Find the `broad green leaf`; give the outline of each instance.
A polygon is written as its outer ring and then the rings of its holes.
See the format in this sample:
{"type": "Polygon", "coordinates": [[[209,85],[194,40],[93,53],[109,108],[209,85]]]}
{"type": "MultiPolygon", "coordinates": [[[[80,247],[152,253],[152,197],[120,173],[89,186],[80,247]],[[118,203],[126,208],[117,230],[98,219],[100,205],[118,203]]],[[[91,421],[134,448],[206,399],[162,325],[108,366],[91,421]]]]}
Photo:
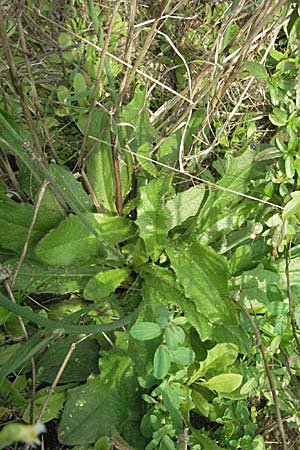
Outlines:
{"type": "Polygon", "coordinates": [[[229,297],[228,288],[228,270],[226,260],[211,248],[200,245],[199,243],[190,239],[188,242],[179,242],[173,246],[169,245],[166,249],[178,281],[184,288],[185,294],[187,298],[192,299],[195,304],[197,311],[213,323],[227,324],[229,322],[233,325],[238,324],[237,314],[233,305],[229,297]]]}
{"type": "Polygon", "coordinates": [[[258,381],[255,377],[251,377],[245,384],[244,383],[240,390],[240,394],[243,395],[251,394],[251,392],[254,392],[257,387],[258,383],[258,381]]]}
{"type": "Polygon", "coordinates": [[[252,253],[252,249],[251,245],[241,245],[236,248],[236,250],[231,258],[229,262],[229,270],[231,274],[234,274],[244,269],[248,266],[250,266],[253,261],[252,253]]]}
{"type": "Polygon", "coordinates": [[[215,421],[216,420],[218,416],[213,404],[208,401],[202,393],[194,389],[192,389],[192,399],[195,406],[198,410],[203,416],[208,418],[213,421],[215,421]]]}
{"type": "MultiPolygon", "coordinates": [[[[95,266],[81,266],[59,267],[52,267],[34,259],[26,259],[21,266],[16,279],[15,288],[22,291],[41,294],[42,293],[65,294],[72,292],[82,291],[90,279],[99,272],[99,267],[95,266]]],[[[8,259],[4,264],[13,274],[18,264],[18,259],[8,259]]]]}
{"type": "Polygon", "coordinates": [[[212,324],[210,319],[199,313],[197,306],[197,300],[185,297],[183,289],[177,281],[174,275],[169,269],[156,266],[152,266],[148,265],[147,271],[144,275],[144,281],[142,291],[145,304],[159,304],[167,307],[176,305],[183,312],[185,317],[188,321],[196,330],[203,341],[209,339],[218,342],[231,342],[237,344],[241,352],[245,353],[249,353],[252,343],[239,324],[235,325],[233,323],[229,329],[228,324],[220,325],[216,323],[212,324]]]}
{"type": "Polygon", "coordinates": [[[166,346],[162,344],[157,348],[157,349],[154,356],[153,367],[153,372],[154,376],[158,379],[162,379],[168,374],[170,367],[171,361],[171,357],[170,352],[166,346]]]}
{"type": "Polygon", "coordinates": [[[138,426],[140,403],[140,397],[136,378],[133,374],[131,359],[123,355],[120,349],[114,353],[109,351],[103,361],[100,375],[88,381],[85,385],[77,387],[68,391],[67,399],[59,426],[58,435],[60,442],[66,445],[76,445],[89,444],[94,442],[102,436],[110,436],[113,425],[123,437],[131,444],[132,438],[135,434],[135,430],[138,426]]]}
{"type": "Polygon", "coordinates": [[[281,108],[275,107],[272,114],[269,114],[269,118],[271,122],[275,125],[279,127],[286,125],[288,120],[288,116],[287,111],[281,108]]]}
{"type": "Polygon", "coordinates": [[[68,170],[63,167],[59,166],[55,164],[50,164],[49,169],[56,183],[62,190],[66,192],[69,198],[72,202],[82,213],[93,210],[93,204],[91,199],[86,193],[83,188],[81,183],[75,179],[72,173],[68,170]]]}
{"type": "Polygon", "coordinates": [[[178,326],[174,325],[171,326],[166,328],[165,331],[165,338],[167,347],[171,350],[175,350],[179,347],[177,346],[183,343],[185,338],[185,334],[182,328],[178,326]]]}
{"type": "MultiPolygon", "coordinates": [[[[150,114],[148,108],[147,89],[141,86],[137,86],[132,101],[122,108],[118,121],[122,123],[122,130],[124,137],[129,144],[130,148],[136,152],[140,153],[140,149],[145,145],[146,147],[151,146],[155,138],[155,131],[150,121],[150,114]]],[[[141,159],[138,159],[142,165],[147,165],[145,160],[141,159]]],[[[155,171],[154,165],[152,166],[154,173],[155,171]]],[[[149,152],[146,156],[150,157],[149,152]]]]}
{"type": "Polygon", "coordinates": [[[145,171],[153,177],[156,177],[158,172],[156,167],[155,164],[148,160],[147,158],[151,158],[151,153],[152,145],[148,142],[144,143],[138,147],[136,154],[141,155],[136,157],[138,162],[139,162],[145,171]]]}
{"type": "Polygon", "coordinates": [[[193,363],[195,359],[195,355],[194,351],[189,348],[185,347],[178,347],[177,349],[170,352],[171,354],[171,361],[177,364],[184,365],[189,365],[193,363]]]}
{"type": "Polygon", "coordinates": [[[177,194],[175,198],[167,201],[165,208],[167,215],[167,226],[169,230],[175,227],[180,225],[188,218],[196,215],[202,202],[204,196],[205,190],[205,185],[198,185],[177,194]]]}
{"type": "Polygon", "coordinates": [[[111,448],[110,438],[106,436],[102,436],[104,437],[99,438],[95,443],[93,450],[110,450],[111,448]]]}
{"type": "Polygon", "coordinates": [[[75,94],[78,94],[86,92],[87,88],[85,79],[83,75],[79,72],[77,72],[74,77],[73,84],[75,94]]]}
{"type": "MultiPolygon", "coordinates": [[[[238,192],[244,193],[251,188],[249,181],[255,179],[260,176],[260,172],[256,168],[254,162],[255,152],[249,148],[238,156],[229,158],[228,166],[225,174],[218,184],[225,190],[211,190],[210,194],[201,209],[198,221],[197,230],[197,234],[207,233],[206,242],[211,242],[216,236],[210,237],[210,228],[213,228],[216,223],[220,221],[218,228],[219,235],[224,235],[224,229],[234,229],[239,228],[241,221],[241,212],[237,215],[233,214],[237,205],[241,202],[241,198],[235,193],[227,191],[226,188],[238,192]],[[221,223],[222,219],[226,223],[221,223]]],[[[242,200],[245,204],[245,199],[242,200]]]]}
{"type": "Polygon", "coordinates": [[[138,340],[140,341],[144,341],[153,339],[161,335],[162,331],[159,325],[153,322],[136,322],[138,323],[134,324],[130,330],[130,333],[133,338],[138,340]]]}
{"type": "Polygon", "coordinates": [[[97,302],[107,297],[114,292],[121,283],[128,277],[129,273],[129,269],[115,269],[107,270],[100,272],[93,277],[87,284],[84,290],[84,297],[90,300],[93,300],[97,302]]]}
{"type": "Polygon", "coordinates": [[[171,178],[160,178],[157,180],[153,180],[141,188],[141,196],[137,212],[138,216],[136,222],[140,230],[140,235],[144,240],[147,251],[149,255],[154,261],[157,260],[166,243],[167,237],[167,216],[163,204],[164,197],[169,193],[171,178]]]}
{"type": "Polygon", "coordinates": [[[245,63],[245,66],[248,71],[250,74],[252,76],[261,81],[266,81],[270,78],[269,77],[268,73],[264,65],[261,64],[253,61],[249,61],[245,63]]]}
{"type": "MultiPolygon", "coordinates": [[[[0,199],[0,246],[18,253],[22,252],[27,237],[29,228],[33,218],[34,210],[34,206],[26,203],[17,203],[8,199],[0,199]]],[[[50,229],[58,225],[62,218],[58,212],[49,210],[45,208],[41,207],[38,212],[37,218],[34,225],[30,238],[29,245],[29,253],[32,252],[32,246],[36,244],[50,229]]]]}
{"type": "MultiPolygon", "coordinates": [[[[57,266],[62,265],[69,266],[75,264],[86,264],[99,261],[105,255],[104,251],[105,249],[103,245],[87,228],[77,216],[69,215],[58,227],[52,230],[40,241],[35,250],[36,256],[47,264],[57,266]]],[[[84,216],[94,228],[101,238],[101,240],[109,246],[113,246],[126,239],[134,235],[135,231],[134,227],[131,221],[127,219],[119,217],[111,217],[99,214],[86,213],[84,216]]]]}
{"type": "Polygon", "coordinates": [[[237,357],[238,353],[238,348],[236,345],[229,343],[220,343],[215,346],[211,349],[207,351],[207,356],[205,360],[200,362],[200,366],[198,370],[196,370],[190,378],[188,384],[191,384],[200,378],[205,376],[207,372],[211,371],[213,373],[219,372],[221,370],[234,363],[237,357]]]}
{"type": "Polygon", "coordinates": [[[213,391],[215,391],[219,393],[228,393],[232,392],[238,388],[241,385],[243,377],[239,374],[227,373],[229,374],[221,374],[211,378],[207,381],[200,384],[206,387],[213,391]]]}
{"type": "Polygon", "coordinates": [[[245,306],[255,312],[264,312],[270,301],[270,296],[273,292],[273,288],[286,289],[286,280],[274,271],[265,269],[261,265],[256,268],[243,273],[242,275],[231,280],[231,291],[234,296],[238,291],[238,298],[244,302],[245,306]]]}
{"type": "Polygon", "coordinates": [[[71,94],[68,88],[62,85],[59,85],[57,89],[57,95],[58,99],[61,103],[66,105],[68,104],[70,100],[71,94]]]}
{"type": "MultiPolygon", "coordinates": [[[[89,338],[77,344],[59,380],[60,384],[75,382],[82,382],[86,380],[91,373],[98,373],[99,346],[96,340],[89,338]]],[[[69,350],[70,350],[72,343],[80,339],[80,336],[68,336],[66,337],[55,340],[37,360],[36,364],[37,366],[38,380],[43,382],[52,383],[69,350]]]]}
{"type": "MultiPolygon", "coordinates": [[[[108,115],[100,110],[94,110],[88,132],[88,136],[92,136],[101,142],[98,142],[90,137],[87,141],[87,148],[94,148],[87,160],[86,172],[89,180],[99,202],[104,211],[108,213],[113,213],[117,211],[113,200],[115,194],[114,175],[112,159],[111,142],[109,119],[108,115]]],[[[78,122],[78,128],[84,133],[87,119],[87,115],[83,115],[78,122]]]]}
{"type": "MultiPolygon", "coordinates": [[[[61,411],[63,409],[63,405],[65,401],[65,392],[54,392],[51,396],[47,408],[42,417],[43,423],[46,423],[52,420],[60,417],[61,411]]],[[[35,402],[34,407],[33,416],[34,422],[37,419],[41,409],[47,398],[47,393],[43,396],[39,396],[35,398],[35,402]]],[[[30,403],[23,413],[22,418],[24,422],[29,423],[30,421],[30,403]]]]}
{"type": "MultiPolygon", "coordinates": [[[[87,160],[86,171],[87,177],[99,202],[105,213],[110,214],[115,213],[116,209],[114,200],[116,195],[115,188],[115,178],[112,159],[110,123],[110,116],[106,113],[98,109],[93,111],[91,122],[88,131],[87,149],[92,150],[87,160]]],[[[122,155],[119,155],[119,163],[123,196],[127,195],[128,191],[128,180],[127,165],[123,160],[122,155]]],[[[78,122],[78,126],[82,133],[84,133],[87,120],[87,115],[82,115],[78,122]]]]}

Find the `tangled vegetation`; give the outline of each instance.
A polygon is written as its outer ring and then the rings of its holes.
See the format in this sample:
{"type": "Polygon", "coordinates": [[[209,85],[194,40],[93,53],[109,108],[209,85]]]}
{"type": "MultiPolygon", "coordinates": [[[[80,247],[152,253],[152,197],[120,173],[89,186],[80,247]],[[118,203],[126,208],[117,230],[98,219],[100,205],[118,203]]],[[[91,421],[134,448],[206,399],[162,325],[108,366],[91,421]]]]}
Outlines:
{"type": "Polygon", "coordinates": [[[223,0],[99,1],[1,0],[0,5],[0,309],[0,414],[1,420],[0,449],[27,448],[40,443],[46,449],[101,450],[223,450],[291,450],[300,448],[300,301],[300,236],[298,232],[300,204],[300,53],[300,6],[292,0],[223,0]]]}

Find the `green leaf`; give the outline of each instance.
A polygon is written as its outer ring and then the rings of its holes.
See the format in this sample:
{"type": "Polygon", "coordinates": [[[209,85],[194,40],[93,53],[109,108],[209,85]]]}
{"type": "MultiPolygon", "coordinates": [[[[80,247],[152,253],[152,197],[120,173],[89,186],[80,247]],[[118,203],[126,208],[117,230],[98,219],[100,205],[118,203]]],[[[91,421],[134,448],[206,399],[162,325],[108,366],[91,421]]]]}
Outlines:
{"type": "MultiPolygon", "coordinates": [[[[34,206],[26,203],[17,203],[8,199],[0,199],[0,246],[18,253],[22,251],[27,238],[28,232],[34,213],[34,206]]],[[[41,207],[39,210],[30,238],[29,252],[32,252],[32,246],[36,244],[50,229],[58,225],[62,218],[60,214],[54,211],[41,207]]]]}
{"type": "Polygon", "coordinates": [[[56,183],[63,191],[67,193],[69,199],[71,199],[73,205],[75,205],[78,209],[82,213],[93,210],[93,203],[90,197],[86,193],[83,188],[80,182],[76,180],[71,172],[63,167],[59,166],[55,164],[50,164],[49,169],[56,183]]]}
{"type": "Polygon", "coordinates": [[[286,281],[278,275],[275,271],[264,269],[261,265],[254,269],[246,272],[245,272],[240,276],[231,280],[231,291],[234,296],[238,292],[238,297],[244,304],[248,308],[252,311],[260,313],[266,311],[266,305],[270,303],[269,296],[273,288],[286,289],[286,281]]]}
{"type": "Polygon", "coordinates": [[[74,88],[75,94],[78,94],[86,92],[87,88],[84,76],[79,72],[78,71],[75,75],[73,82],[73,86],[74,88]]]}
{"type": "Polygon", "coordinates": [[[180,399],[182,395],[181,389],[181,385],[175,382],[166,384],[164,383],[160,386],[161,388],[162,397],[164,405],[170,413],[172,419],[173,425],[175,429],[177,434],[181,432],[183,427],[182,420],[179,412],[180,404],[180,399]]]}
{"type": "Polygon", "coordinates": [[[97,302],[107,297],[114,292],[117,287],[128,277],[130,270],[123,268],[117,269],[107,270],[100,272],[91,279],[87,284],[84,291],[84,297],[90,300],[93,300],[97,302]]]}
{"type": "Polygon", "coordinates": [[[71,95],[69,89],[66,87],[62,85],[59,85],[57,89],[57,96],[59,101],[63,104],[68,104],[70,100],[71,95]]]}
{"type": "Polygon", "coordinates": [[[288,116],[286,111],[284,109],[275,107],[273,110],[273,114],[270,114],[269,117],[270,121],[275,125],[280,127],[286,125],[288,120],[288,116]]]}
{"type": "Polygon", "coordinates": [[[201,386],[204,386],[208,388],[213,391],[215,391],[219,393],[228,393],[232,392],[238,388],[241,385],[243,377],[239,374],[227,373],[229,374],[221,374],[211,378],[208,381],[201,383],[201,386]]]}
{"type": "Polygon", "coordinates": [[[175,350],[179,347],[177,346],[183,343],[185,338],[185,334],[182,328],[178,326],[174,325],[171,326],[166,328],[165,331],[165,338],[167,347],[171,350],[175,350]]]}
{"type": "Polygon", "coordinates": [[[200,444],[204,450],[221,450],[225,447],[221,447],[216,444],[215,440],[213,440],[204,434],[199,430],[196,429],[191,426],[189,427],[196,442],[200,444]]]}
{"type": "Polygon", "coordinates": [[[59,426],[58,435],[60,442],[66,445],[81,445],[95,442],[97,439],[103,436],[110,436],[113,425],[118,431],[130,444],[138,426],[140,403],[140,397],[136,378],[133,374],[131,359],[125,355],[119,350],[115,352],[108,352],[102,363],[101,373],[93,379],[89,380],[87,384],[69,390],[61,421],[59,426]]]}
{"type": "MultiPolygon", "coordinates": [[[[116,194],[115,187],[115,178],[112,159],[111,138],[110,127],[111,129],[110,116],[105,112],[98,109],[93,111],[89,128],[87,133],[89,137],[87,140],[87,149],[93,150],[87,159],[86,170],[87,177],[99,202],[105,213],[110,214],[116,213],[116,208],[114,200],[116,194]]],[[[120,153],[119,158],[119,164],[123,197],[129,192],[127,166],[120,153]]],[[[87,115],[82,115],[78,122],[78,126],[82,133],[84,133],[87,120],[87,115]]]]}
{"type": "Polygon", "coordinates": [[[182,242],[178,243],[173,246],[169,245],[167,251],[173,270],[175,271],[178,282],[184,287],[185,295],[194,301],[198,312],[207,318],[213,323],[215,322],[223,324],[231,323],[233,325],[238,323],[237,314],[228,294],[228,272],[226,260],[215,252],[213,249],[201,245],[197,242],[190,239],[188,242],[182,242]]]}
{"type": "MultiPolygon", "coordinates": [[[[158,346],[161,342],[161,336],[162,332],[160,328],[160,334],[158,334],[158,330],[156,327],[155,332],[158,336],[156,338],[149,340],[139,340],[131,336],[131,331],[133,326],[130,331],[130,336],[128,350],[128,354],[131,358],[134,365],[135,371],[138,376],[140,376],[139,381],[141,385],[141,378],[142,376],[147,383],[151,378],[150,385],[151,387],[157,380],[153,377],[152,372],[154,354],[158,346]]],[[[153,323],[156,325],[155,320],[155,313],[152,307],[149,305],[144,308],[143,307],[140,313],[134,326],[135,328],[140,322],[153,323]]],[[[143,338],[143,326],[139,335],[143,338]]]]}
{"type": "Polygon", "coordinates": [[[163,206],[163,200],[170,190],[171,179],[163,177],[157,180],[152,180],[145,186],[141,187],[141,197],[138,208],[138,216],[136,222],[140,230],[140,235],[144,240],[147,251],[149,255],[154,261],[157,260],[166,243],[167,237],[167,216],[163,206]]]}
{"type": "Polygon", "coordinates": [[[171,351],[171,361],[177,364],[184,365],[189,365],[193,363],[195,359],[195,355],[194,351],[189,348],[185,347],[179,347],[175,350],[171,351]]]}
{"type": "Polygon", "coordinates": [[[300,211],[300,191],[296,191],[291,193],[292,199],[285,205],[283,215],[283,219],[287,219],[291,217],[300,211]]]}
{"type": "MultiPolygon", "coordinates": [[[[142,148],[151,146],[155,138],[155,130],[150,121],[150,114],[148,109],[147,88],[143,86],[137,86],[135,90],[134,98],[125,106],[122,109],[119,118],[119,122],[127,125],[122,126],[124,137],[134,151],[140,153],[142,148]],[[132,126],[128,126],[129,123],[132,126]]],[[[142,158],[138,159],[142,166],[147,165],[145,160],[142,158]]],[[[156,167],[152,166],[154,173],[156,167]]],[[[150,157],[149,152],[146,156],[150,157]]]]}
{"type": "Polygon", "coordinates": [[[224,236],[224,230],[229,231],[240,228],[243,218],[240,211],[238,215],[234,213],[237,207],[242,201],[245,203],[245,199],[243,199],[235,193],[227,191],[226,188],[237,192],[246,193],[248,189],[254,189],[250,185],[250,180],[254,180],[261,176],[254,163],[255,152],[249,148],[238,156],[230,158],[224,175],[218,184],[225,190],[217,190],[215,189],[211,190],[207,199],[200,211],[196,231],[200,238],[201,243],[207,244],[214,241],[218,238],[224,236]]]}
{"type": "Polygon", "coordinates": [[[269,80],[269,76],[267,71],[265,67],[263,65],[253,61],[249,61],[245,63],[245,66],[248,71],[250,74],[252,76],[261,81],[265,81],[269,80]]]}
{"type": "Polygon", "coordinates": [[[153,367],[153,372],[154,376],[158,379],[162,379],[168,374],[170,367],[171,361],[171,357],[170,352],[166,346],[162,344],[157,348],[157,349],[154,356],[153,367]]]}
{"type": "Polygon", "coordinates": [[[236,345],[229,343],[221,343],[216,345],[211,349],[207,351],[207,356],[205,360],[200,362],[200,366],[198,370],[196,370],[190,378],[188,384],[190,385],[198,379],[205,376],[208,371],[213,373],[222,370],[228,366],[234,363],[237,357],[238,353],[238,348],[236,345]]]}
{"type": "MultiPolygon", "coordinates": [[[[77,344],[59,380],[60,384],[75,382],[82,382],[86,380],[91,373],[98,373],[99,346],[96,340],[89,338],[77,344]]],[[[63,338],[55,340],[46,350],[36,362],[38,375],[38,380],[43,382],[52,383],[69,350],[70,350],[72,343],[78,341],[81,336],[68,336],[63,338]]]]}
{"type": "Polygon", "coordinates": [[[58,227],[52,230],[40,241],[35,250],[36,256],[47,264],[56,266],[61,265],[69,266],[75,264],[87,264],[93,262],[98,262],[100,257],[105,255],[103,242],[108,246],[112,246],[134,235],[135,231],[134,227],[131,221],[127,219],[119,217],[111,217],[99,214],[86,213],[84,216],[97,232],[101,238],[101,242],[92,234],[77,216],[71,215],[66,218],[58,227]]]}
{"type": "MultiPolygon", "coordinates": [[[[56,392],[51,395],[49,402],[45,411],[42,418],[44,424],[54,419],[59,418],[65,401],[65,392],[56,392]]],[[[33,418],[35,422],[38,417],[41,409],[47,398],[47,393],[43,396],[38,395],[35,399],[34,409],[33,414],[33,418]]],[[[22,417],[25,423],[30,423],[30,411],[32,405],[28,404],[24,412],[22,417]]]]}
{"type": "Polygon", "coordinates": [[[184,294],[184,290],[176,280],[175,276],[169,269],[152,265],[148,265],[146,274],[144,272],[144,281],[142,291],[145,304],[159,304],[167,307],[176,305],[183,312],[185,317],[188,321],[196,330],[203,341],[209,339],[218,342],[230,342],[238,344],[240,352],[249,353],[252,343],[239,324],[233,325],[229,328],[227,322],[224,326],[216,323],[212,323],[210,319],[199,313],[197,305],[199,301],[192,299],[187,299],[184,294]]]}
{"type": "Polygon", "coordinates": [[[137,323],[133,325],[130,331],[131,336],[136,339],[141,341],[145,341],[153,339],[161,335],[162,331],[161,327],[157,324],[153,322],[137,322],[137,323]]]}
{"type": "Polygon", "coordinates": [[[187,219],[192,216],[196,215],[202,202],[204,196],[205,190],[205,185],[198,185],[177,194],[175,198],[168,201],[165,206],[167,217],[167,226],[169,230],[175,227],[180,225],[187,219]]]}
{"type": "MultiPolygon", "coordinates": [[[[15,288],[18,290],[41,294],[42,293],[65,294],[72,292],[82,291],[90,279],[99,271],[99,267],[95,266],[88,266],[52,267],[33,259],[26,259],[21,266],[19,270],[15,285],[15,288]]],[[[6,260],[5,265],[13,274],[18,264],[18,259],[17,258],[6,260]]]]}

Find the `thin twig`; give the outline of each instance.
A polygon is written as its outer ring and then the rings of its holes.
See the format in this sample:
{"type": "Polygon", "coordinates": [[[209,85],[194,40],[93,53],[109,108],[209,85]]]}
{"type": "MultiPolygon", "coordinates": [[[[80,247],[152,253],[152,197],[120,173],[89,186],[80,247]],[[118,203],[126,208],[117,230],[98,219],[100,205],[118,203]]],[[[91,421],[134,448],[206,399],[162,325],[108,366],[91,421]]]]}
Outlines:
{"type": "Polygon", "coordinates": [[[83,139],[78,160],[78,166],[81,167],[83,163],[84,157],[86,153],[86,144],[88,136],[88,132],[92,118],[93,113],[96,105],[96,102],[99,90],[100,81],[110,40],[112,31],[116,16],[121,0],[118,0],[115,4],[112,14],[110,22],[101,54],[101,56],[97,71],[96,77],[94,85],[92,97],[91,104],[84,129],[83,135],[83,139]]]}
{"type": "Polygon", "coordinates": [[[31,87],[32,96],[32,100],[34,107],[36,116],[39,120],[42,125],[46,137],[51,151],[56,163],[58,163],[59,159],[55,149],[53,145],[52,140],[48,128],[45,123],[43,119],[42,120],[41,108],[37,91],[33,75],[32,74],[30,63],[28,56],[28,51],[26,42],[24,34],[24,31],[22,23],[21,14],[18,14],[17,17],[18,31],[23,50],[23,55],[31,87]]]}
{"type": "Polygon", "coordinates": [[[262,358],[269,384],[273,400],[275,411],[278,429],[281,437],[282,450],[288,450],[285,432],[277,395],[275,385],[269,365],[266,353],[266,351],[262,342],[260,331],[253,319],[246,308],[239,302],[233,299],[232,300],[241,310],[248,320],[255,335],[256,339],[257,347],[259,348],[262,358]]]}
{"type": "Polygon", "coordinates": [[[100,205],[93,189],[85,172],[84,169],[81,169],[80,173],[87,189],[91,197],[95,207],[98,213],[102,214],[102,209],[100,205]]]}
{"type": "Polygon", "coordinates": [[[41,421],[44,414],[48,406],[51,397],[54,392],[57,385],[73,353],[76,348],[77,345],[91,336],[93,334],[88,334],[82,338],[77,341],[72,343],[60,367],[59,368],[57,373],[52,384],[49,389],[47,396],[43,405],[36,420],[36,423],[41,421]]]}
{"type": "Polygon", "coordinates": [[[294,317],[293,306],[291,291],[291,287],[289,270],[290,258],[289,251],[290,253],[290,249],[289,246],[286,250],[285,259],[285,272],[287,287],[287,292],[289,307],[289,314],[293,335],[297,345],[298,351],[300,354],[300,342],[297,333],[297,331],[294,317]]]}
{"type": "Polygon", "coordinates": [[[257,197],[250,195],[225,187],[191,174],[185,171],[181,171],[175,168],[168,165],[152,159],[141,154],[132,151],[126,148],[125,150],[133,155],[141,158],[151,162],[162,167],[164,167],[176,173],[187,176],[192,179],[213,187],[219,190],[232,193],[245,198],[259,202],[259,203],[268,205],[281,210],[284,210],[284,207],[266,200],[260,199],[257,197]]]}
{"type": "MultiPolygon", "coordinates": [[[[100,46],[92,42],[73,32],[69,29],[65,27],[57,22],[42,14],[39,10],[35,9],[35,12],[43,19],[63,30],[75,37],[79,40],[94,48],[99,51],[104,50],[100,46]]],[[[156,84],[167,91],[179,97],[190,104],[191,104],[191,100],[180,93],[176,91],[167,85],[161,82],[155,78],[150,75],[139,69],[136,69],[136,73],[140,74],[143,77],[156,84]]],[[[107,56],[119,63],[129,68],[129,69],[133,69],[133,66],[120,58],[109,52],[106,52],[107,56]]]]}
{"type": "Polygon", "coordinates": [[[15,90],[19,98],[24,115],[30,132],[34,142],[35,148],[44,166],[47,162],[44,153],[41,147],[39,139],[37,134],[35,128],[30,112],[27,105],[25,96],[20,79],[17,72],[7,36],[5,25],[5,21],[3,13],[4,6],[0,7],[0,38],[2,42],[4,54],[8,65],[11,76],[11,79],[15,90]]]}
{"type": "Polygon", "coordinates": [[[162,16],[170,1],[171,0],[163,0],[159,8],[154,21],[148,34],[145,39],[144,45],[140,52],[130,73],[127,78],[123,88],[120,92],[115,102],[113,109],[114,112],[118,110],[129,87],[134,78],[136,73],[138,73],[138,68],[143,60],[152,42],[154,37],[157,30],[157,26],[162,16]]]}
{"type": "Polygon", "coordinates": [[[31,223],[30,224],[27,235],[20,258],[17,265],[12,282],[12,286],[14,286],[21,266],[25,258],[27,251],[29,243],[30,238],[35,224],[38,212],[44,195],[49,182],[48,180],[44,180],[40,189],[38,196],[31,223]]]}

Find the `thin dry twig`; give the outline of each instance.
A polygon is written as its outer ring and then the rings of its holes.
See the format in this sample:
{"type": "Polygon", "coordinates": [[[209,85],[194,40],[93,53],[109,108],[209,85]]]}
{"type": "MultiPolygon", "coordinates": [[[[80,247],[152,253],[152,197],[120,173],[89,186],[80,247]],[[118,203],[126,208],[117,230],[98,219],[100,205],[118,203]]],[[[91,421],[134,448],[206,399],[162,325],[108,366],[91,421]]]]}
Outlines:
{"type": "Polygon", "coordinates": [[[16,268],[12,282],[12,286],[14,286],[21,266],[25,258],[27,252],[30,239],[36,220],[38,212],[40,208],[42,200],[49,182],[48,180],[44,180],[40,189],[39,192],[31,223],[30,224],[25,242],[23,248],[21,255],[16,268]]]}
{"type": "Polygon", "coordinates": [[[95,108],[99,89],[100,81],[110,40],[115,20],[121,1],[122,0],[115,1],[115,3],[111,18],[106,35],[102,52],[101,51],[101,56],[97,71],[92,97],[91,104],[84,129],[83,135],[83,139],[77,165],[81,167],[83,163],[84,157],[86,153],[86,144],[88,136],[88,132],[92,118],[93,113],[95,108]]]}
{"type": "Polygon", "coordinates": [[[53,145],[52,138],[50,135],[48,128],[42,117],[41,108],[37,91],[29,60],[28,55],[28,50],[25,38],[23,26],[22,21],[21,14],[17,14],[17,22],[19,35],[23,51],[23,55],[31,87],[32,95],[32,100],[34,107],[36,116],[39,120],[42,125],[46,137],[51,151],[55,161],[58,163],[59,159],[55,149],[53,145]]]}
{"type": "Polygon", "coordinates": [[[93,189],[85,172],[84,169],[81,169],[80,173],[81,173],[82,178],[89,193],[90,194],[95,207],[98,213],[102,213],[102,209],[97,198],[93,189]]]}
{"type": "Polygon", "coordinates": [[[180,170],[150,158],[138,153],[134,152],[127,148],[125,150],[133,155],[151,162],[154,164],[158,165],[179,174],[184,175],[194,180],[223,191],[232,193],[238,196],[246,198],[255,201],[259,203],[268,205],[281,210],[284,210],[284,207],[266,200],[260,199],[257,197],[253,196],[240,192],[225,187],[191,174],[185,171],[180,171],[180,170]]]}
{"type": "MultiPolygon", "coordinates": [[[[92,42],[73,32],[69,29],[65,27],[57,22],[43,15],[39,10],[35,9],[35,11],[41,18],[50,23],[65,31],[74,37],[101,52],[103,49],[98,45],[92,42]]],[[[163,89],[179,97],[190,104],[191,103],[190,99],[184,96],[180,93],[173,89],[169,86],[161,82],[154,77],[150,75],[139,69],[136,69],[136,73],[161,87],[163,89]]],[[[129,69],[133,69],[133,66],[120,58],[109,52],[106,52],[107,56],[119,63],[129,68],[129,69]]]]}
{"type": "Polygon", "coordinates": [[[36,423],[41,422],[43,416],[48,406],[51,397],[54,392],[57,385],[73,353],[76,348],[77,345],[85,340],[91,336],[93,334],[88,334],[77,341],[72,343],[60,367],[59,368],[57,373],[51,386],[50,387],[46,398],[44,404],[43,404],[36,420],[36,423]]]}
{"type": "Polygon", "coordinates": [[[0,5],[0,38],[2,42],[4,54],[8,65],[12,81],[15,91],[19,98],[21,105],[28,127],[33,139],[36,150],[44,166],[47,162],[43,150],[42,150],[38,136],[36,132],[32,117],[27,104],[25,96],[20,79],[17,72],[11,50],[6,32],[4,14],[3,15],[4,7],[0,5]]]}
{"type": "Polygon", "coordinates": [[[274,405],[278,429],[281,437],[282,450],[288,450],[286,437],[283,422],[279,405],[278,398],[275,385],[268,361],[266,351],[262,342],[260,331],[253,319],[246,308],[239,302],[233,299],[232,300],[236,306],[237,305],[241,310],[248,320],[255,335],[257,346],[259,348],[270,387],[274,405]]]}

